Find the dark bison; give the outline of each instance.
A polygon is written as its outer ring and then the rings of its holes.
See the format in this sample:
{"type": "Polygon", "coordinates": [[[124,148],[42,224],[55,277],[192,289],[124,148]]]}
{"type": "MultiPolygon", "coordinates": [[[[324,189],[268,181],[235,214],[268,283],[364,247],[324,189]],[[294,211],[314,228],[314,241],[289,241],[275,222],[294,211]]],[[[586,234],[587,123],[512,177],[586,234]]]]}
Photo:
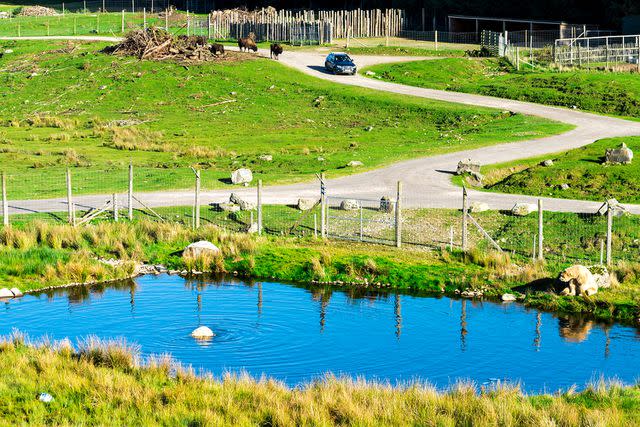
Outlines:
{"type": "Polygon", "coordinates": [[[210,52],[215,55],[221,54],[219,55],[221,55],[225,53],[225,50],[223,45],[222,44],[214,43],[210,45],[210,52]]]}
{"type": "Polygon", "coordinates": [[[238,45],[240,49],[240,51],[247,51],[251,50],[255,52],[257,52],[258,49],[256,44],[254,40],[251,36],[244,38],[242,38],[238,39],[238,45]]]}
{"type": "Polygon", "coordinates": [[[283,49],[281,45],[276,43],[272,43],[270,46],[270,57],[275,59],[278,60],[279,55],[283,53],[283,49]]]}

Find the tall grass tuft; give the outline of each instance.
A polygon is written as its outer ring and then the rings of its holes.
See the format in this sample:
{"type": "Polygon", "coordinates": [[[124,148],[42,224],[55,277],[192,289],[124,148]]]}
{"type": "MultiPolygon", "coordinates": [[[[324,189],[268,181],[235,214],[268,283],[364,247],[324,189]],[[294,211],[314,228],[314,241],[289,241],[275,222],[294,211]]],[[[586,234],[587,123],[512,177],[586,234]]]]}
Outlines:
{"type": "Polygon", "coordinates": [[[139,366],[140,350],[139,345],[129,344],[124,339],[106,340],[102,340],[96,336],[90,336],[83,339],[78,342],[78,355],[80,359],[91,363],[96,366],[112,368],[122,370],[131,370],[139,366]]]}

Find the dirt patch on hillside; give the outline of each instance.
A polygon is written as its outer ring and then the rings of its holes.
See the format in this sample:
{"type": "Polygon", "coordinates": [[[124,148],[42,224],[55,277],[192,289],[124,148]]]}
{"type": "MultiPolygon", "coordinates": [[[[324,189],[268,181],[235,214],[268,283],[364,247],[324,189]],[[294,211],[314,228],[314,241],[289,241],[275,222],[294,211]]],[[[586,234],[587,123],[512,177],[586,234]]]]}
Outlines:
{"type": "Polygon", "coordinates": [[[207,38],[202,36],[176,36],[156,27],[152,27],[145,30],[136,30],[128,33],[123,41],[115,45],[106,47],[103,52],[109,54],[134,56],[142,60],[153,60],[158,61],[171,60],[183,63],[198,63],[216,61],[222,61],[226,62],[253,59],[256,55],[232,51],[223,53],[215,52],[213,45],[209,44],[207,38]]]}

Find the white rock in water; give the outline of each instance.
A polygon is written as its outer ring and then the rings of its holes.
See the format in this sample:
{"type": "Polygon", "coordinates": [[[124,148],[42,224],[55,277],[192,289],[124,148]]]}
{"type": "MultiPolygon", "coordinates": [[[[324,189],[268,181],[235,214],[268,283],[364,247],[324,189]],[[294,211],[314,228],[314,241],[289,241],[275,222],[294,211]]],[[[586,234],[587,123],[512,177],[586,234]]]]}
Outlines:
{"type": "Polygon", "coordinates": [[[628,164],[632,162],[633,156],[633,151],[626,146],[626,144],[622,143],[621,147],[614,149],[607,149],[605,155],[606,163],[611,164],[628,164]]]}
{"type": "Polygon", "coordinates": [[[191,244],[186,247],[183,252],[183,256],[188,256],[196,258],[205,255],[211,255],[215,256],[221,252],[219,248],[211,242],[202,240],[191,244]]]}
{"type": "Polygon", "coordinates": [[[0,298],[13,298],[14,296],[14,295],[10,290],[6,288],[2,288],[1,290],[0,288],[0,298]]]}
{"type": "Polygon", "coordinates": [[[360,208],[360,204],[357,200],[353,199],[346,199],[342,201],[340,205],[340,209],[347,211],[357,210],[360,208]]]}
{"type": "Polygon", "coordinates": [[[244,168],[234,170],[231,175],[231,180],[233,184],[243,184],[252,182],[253,176],[251,170],[244,168]]]}
{"type": "Polygon", "coordinates": [[[511,211],[513,215],[520,216],[526,216],[533,212],[537,211],[537,205],[528,203],[516,203],[512,209],[511,211]]]}
{"type": "Polygon", "coordinates": [[[242,211],[246,211],[253,210],[256,208],[256,204],[245,200],[239,195],[236,193],[232,193],[230,196],[230,203],[238,205],[242,211]]]}
{"type": "Polygon", "coordinates": [[[201,326],[192,331],[191,336],[195,338],[201,339],[206,338],[211,338],[215,336],[214,332],[209,328],[205,326],[201,326]]]}
{"type": "Polygon", "coordinates": [[[487,203],[481,202],[473,202],[470,207],[470,212],[473,213],[485,212],[485,211],[489,210],[489,206],[487,203]]]}
{"type": "Polygon", "coordinates": [[[517,299],[515,295],[507,293],[506,293],[502,295],[501,299],[505,302],[509,302],[516,301],[517,299]]]}
{"type": "Polygon", "coordinates": [[[15,297],[19,297],[23,296],[23,294],[19,289],[14,287],[15,288],[11,288],[10,290],[15,297]]]}

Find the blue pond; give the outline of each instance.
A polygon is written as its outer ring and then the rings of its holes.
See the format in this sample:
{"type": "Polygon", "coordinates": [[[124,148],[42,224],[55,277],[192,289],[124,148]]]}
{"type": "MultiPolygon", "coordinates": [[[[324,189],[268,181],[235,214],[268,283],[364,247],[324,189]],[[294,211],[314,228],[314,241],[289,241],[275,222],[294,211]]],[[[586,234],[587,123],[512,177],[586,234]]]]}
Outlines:
{"type": "Polygon", "coordinates": [[[560,316],[528,309],[519,305],[428,297],[417,294],[383,293],[359,290],[348,291],[265,282],[247,282],[231,279],[186,280],[175,276],[145,276],[134,281],[112,285],[71,288],[25,297],[5,303],[0,313],[0,334],[8,334],[15,328],[35,339],[45,336],[55,339],[69,338],[73,341],[93,334],[103,338],[122,337],[141,346],[143,354],[171,353],[177,360],[218,376],[226,371],[245,371],[255,376],[266,374],[294,386],[330,373],[394,382],[421,379],[443,388],[460,379],[470,379],[481,385],[497,380],[518,381],[530,392],[554,391],[574,384],[581,386],[602,376],[634,384],[639,372],[640,336],[635,328],[612,324],[602,324],[584,318],[560,316]],[[217,334],[211,341],[203,342],[190,338],[190,332],[200,325],[209,326],[217,334]]]}

